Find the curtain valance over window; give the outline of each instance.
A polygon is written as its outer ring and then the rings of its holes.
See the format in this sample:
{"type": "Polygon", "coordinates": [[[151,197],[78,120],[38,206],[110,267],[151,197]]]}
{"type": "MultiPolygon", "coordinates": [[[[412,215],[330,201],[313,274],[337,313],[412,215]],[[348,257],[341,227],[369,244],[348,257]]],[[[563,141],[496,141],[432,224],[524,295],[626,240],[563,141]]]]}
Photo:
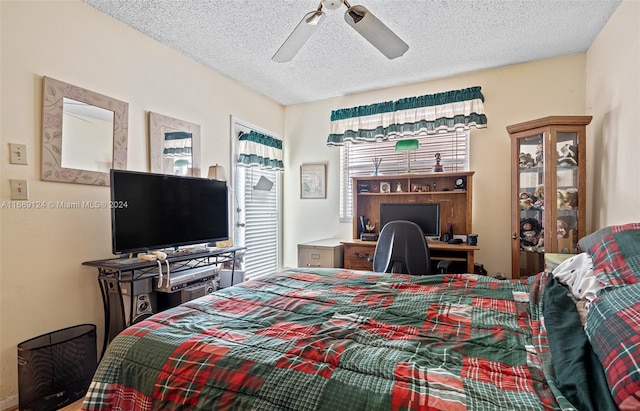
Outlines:
{"type": "Polygon", "coordinates": [[[164,134],[164,142],[163,157],[191,157],[192,153],[192,133],[184,132],[169,132],[164,134]]]}
{"type": "Polygon", "coordinates": [[[461,90],[456,90],[435,94],[407,98],[364,106],[355,107],[336,110],[331,112],[331,133],[327,140],[327,145],[343,145],[346,141],[356,143],[407,137],[418,135],[433,134],[444,131],[453,131],[457,129],[486,128],[487,121],[483,106],[484,98],[481,92],[481,87],[472,87],[461,90]]]}
{"type": "Polygon", "coordinates": [[[276,138],[255,131],[251,131],[247,133],[240,133],[237,150],[238,154],[237,165],[252,166],[257,166],[264,169],[268,169],[283,170],[282,141],[276,138]]]}

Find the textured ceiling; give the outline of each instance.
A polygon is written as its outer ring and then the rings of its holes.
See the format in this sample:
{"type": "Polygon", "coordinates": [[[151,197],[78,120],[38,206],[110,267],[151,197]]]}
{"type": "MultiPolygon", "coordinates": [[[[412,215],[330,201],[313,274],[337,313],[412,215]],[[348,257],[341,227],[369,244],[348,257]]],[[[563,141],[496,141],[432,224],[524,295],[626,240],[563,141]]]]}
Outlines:
{"type": "Polygon", "coordinates": [[[308,102],[375,89],[412,83],[480,70],[586,51],[619,4],[620,0],[353,0],[352,5],[361,4],[399,35],[411,47],[404,55],[389,61],[344,21],[344,6],[336,10],[324,9],[326,17],[313,36],[289,63],[276,63],[270,59],[305,14],[318,8],[317,0],[81,0],[86,3],[158,41],[284,105],[308,102]]]}

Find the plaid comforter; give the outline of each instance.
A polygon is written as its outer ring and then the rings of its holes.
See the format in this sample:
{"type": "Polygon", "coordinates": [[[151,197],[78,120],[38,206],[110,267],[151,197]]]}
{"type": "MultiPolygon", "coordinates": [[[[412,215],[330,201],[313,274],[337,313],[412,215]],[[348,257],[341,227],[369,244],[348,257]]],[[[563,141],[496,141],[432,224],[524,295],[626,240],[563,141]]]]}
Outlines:
{"type": "Polygon", "coordinates": [[[554,386],[541,304],[546,277],[543,273],[525,280],[511,282],[467,274],[416,276],[350,271],[342,269],[298,269],[282,272],[262,280],[243,283],[158,314],[123,331],[110,345],[95,375],[83,406],[83,410],[183,410],[206,409],[299,410],[515,410],[574,409],[554,386]]]}

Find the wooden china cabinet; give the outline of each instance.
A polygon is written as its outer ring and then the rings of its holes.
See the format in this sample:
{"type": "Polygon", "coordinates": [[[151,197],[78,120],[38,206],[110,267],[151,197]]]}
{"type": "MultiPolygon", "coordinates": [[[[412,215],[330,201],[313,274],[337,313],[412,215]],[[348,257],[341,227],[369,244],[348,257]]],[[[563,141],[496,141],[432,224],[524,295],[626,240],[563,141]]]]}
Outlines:
{"type": "Polygon", "coordinates": [[[544,270],[544,253],[577,253],[577,241],[586,234],[586,126],[591,122],[592,116],[551,116],[507,126],[511,140],[512,184],[512,278],[519,278],[533,275],[544,270]]]}

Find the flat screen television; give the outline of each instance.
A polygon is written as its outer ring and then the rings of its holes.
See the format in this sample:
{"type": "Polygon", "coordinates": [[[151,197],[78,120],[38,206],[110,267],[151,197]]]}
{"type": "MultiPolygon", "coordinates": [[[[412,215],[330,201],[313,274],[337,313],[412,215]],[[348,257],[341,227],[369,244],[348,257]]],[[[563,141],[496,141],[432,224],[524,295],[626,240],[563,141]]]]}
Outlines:
{"type": "Polygon", "coordinates": [[[204,178],[149,173],[111,169],[111,207],[112,249],[114,254],[128,253],[188,245],[201,244],[229,239],[228,193],[226,182],[204,178]]]}
{"type": "Polygon", "coordinates": [[[440,203],[384,203],[380,205],[380,227],[382,228],[387,222],[398,220],[406,220],[411,221],[419,225],[422,229],[426,237],[440,237],[440,203]]]}

